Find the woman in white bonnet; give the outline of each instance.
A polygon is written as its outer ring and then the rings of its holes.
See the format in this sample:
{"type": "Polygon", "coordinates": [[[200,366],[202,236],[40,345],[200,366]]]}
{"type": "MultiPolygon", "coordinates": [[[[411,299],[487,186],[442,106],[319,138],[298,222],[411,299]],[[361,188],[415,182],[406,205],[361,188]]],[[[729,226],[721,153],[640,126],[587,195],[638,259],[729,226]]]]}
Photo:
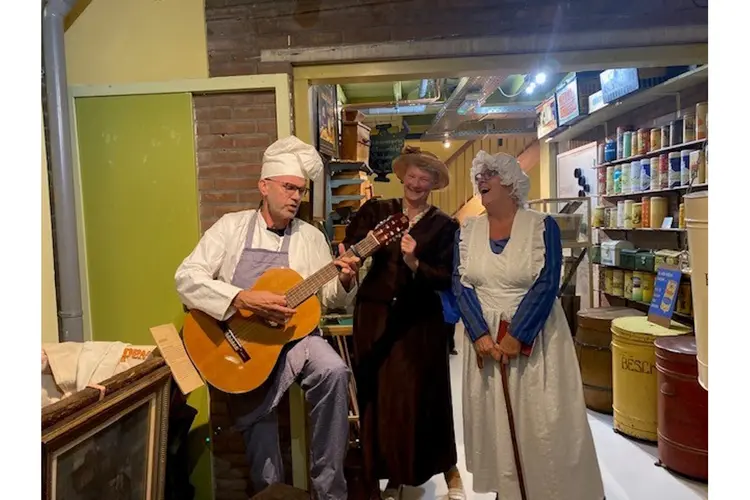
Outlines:
{"type": "Polygon", "coordinates": [[[602,500],[604,496],[602,481],[586,413],[578,364],[569,327],[557,296],[561,272],[562,248],[559,228],[552,217],[524,208],[530,187],[529,180],[514,157],[503,153],[491,155],[481,150],[473,161],[470,175],[487,213],[466,220],[455,235],[453,289],[468,336],[475,348],[463,352],[463,388],[464,434],[467,468],[473,475],[474,492],[496,492],[501,500],[521,499],[500,370],[507,369],[509,391],[528,500],[602,500]]]}

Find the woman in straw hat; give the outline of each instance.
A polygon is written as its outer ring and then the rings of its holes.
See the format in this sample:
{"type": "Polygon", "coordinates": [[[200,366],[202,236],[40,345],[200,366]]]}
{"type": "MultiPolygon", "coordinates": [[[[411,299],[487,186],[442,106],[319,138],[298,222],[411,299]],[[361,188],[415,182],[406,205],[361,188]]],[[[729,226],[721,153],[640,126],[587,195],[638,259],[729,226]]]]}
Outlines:
{"type": "Polygon", "coordinates": [[[381,498],[378,480],[387,479],[388,485],[382,498],[391,499],[399,498],[402,486],[419,486],[438,474],[445,474],[451,500],[465,499],[458,469],[452,408],[449,363],[449,347],[455,324],[445,321],[439,292],[451,290],[453,239],[459,226],[456,221],[429,203],[430,192],[449,185],[448,168],[434,155],[408,146],[393,164],[393,171],[403,184],[402,199],[370,200],[361,207],[347,228],[344,244],[348,247],[366,236],[378,223],[394,213],[404,212],[410,220],[410,229],[402,239],[381,249],[372,256],[372,264],[359,289],[354,312],[354,371],[357,387],[360,414],[364,480],[372,498],[381,498]]]}

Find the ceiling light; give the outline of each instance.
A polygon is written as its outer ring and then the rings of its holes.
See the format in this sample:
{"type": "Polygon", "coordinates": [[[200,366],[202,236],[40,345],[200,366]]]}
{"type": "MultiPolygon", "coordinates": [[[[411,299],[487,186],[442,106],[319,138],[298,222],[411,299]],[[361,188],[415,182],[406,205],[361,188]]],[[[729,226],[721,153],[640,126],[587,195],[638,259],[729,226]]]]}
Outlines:
{"type": "Polygon", "coordinates": [[[527,94],[532,94],[534,91],[536,87],[536,84],[532,82],[527,86],[526,91],[527,94]]]}
{"type": "Polygon", "coordinates": [[[450,148],[451,144],[449,140],[446,139],[443,143],[444,148],[450,148]]]}
{"type": "Polygon", "coordinates": [[[545,83],[547,77],[545,73],[541,72],[535,76],[535,80],[536,84],[541,85],[545,83]]]}

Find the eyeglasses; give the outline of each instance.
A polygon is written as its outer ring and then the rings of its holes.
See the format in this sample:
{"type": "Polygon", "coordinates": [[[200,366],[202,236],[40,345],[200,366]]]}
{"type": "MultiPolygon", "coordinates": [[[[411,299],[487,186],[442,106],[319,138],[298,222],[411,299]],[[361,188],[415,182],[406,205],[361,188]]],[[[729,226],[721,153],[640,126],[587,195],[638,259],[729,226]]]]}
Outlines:
{"type": "Polygon", "coordinates": [[[475,182],[487,181],[498,175],[498,172],[495,170],[484,170],[484,171],[480,173],[475,176],[475,182]]]}
{"type": "Polygon", "coordinates": [[[281,186],[286,192],[290,196],[297,192],[303,197],[309,192],[309,188],[305,186],[300,187],[289,183],[277,181],[277,180],[269,178],[268,181],[272,181],[276,183],[281,185],[281,186]]]}

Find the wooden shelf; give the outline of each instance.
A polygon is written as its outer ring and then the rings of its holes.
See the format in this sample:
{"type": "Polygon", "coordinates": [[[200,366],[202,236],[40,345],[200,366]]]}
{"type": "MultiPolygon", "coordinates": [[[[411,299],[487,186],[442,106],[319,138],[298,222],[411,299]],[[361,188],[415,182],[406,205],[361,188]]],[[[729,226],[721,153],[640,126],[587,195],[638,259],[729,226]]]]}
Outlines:
{"type": "MultiPolygon", "coordinates": [[[[637,301],[616,295],[611,294],[600,290],[599,292],[609,297],[610,297],[626,301],[630,303],[642,305],[650,308],[651,304],[647,302],[641,301],[637,301]]],[[[672,316],[683,318],[690,321],[695,321],[692,315],[682,313],[674,311],[672,316]]]]}
{"type": "Polygon", "coordinates": [[[708,139],[702,139],[659,149],[642,155],[638,155],[603,163],[594,167],[595,168],[605,168],[618,165],[631,163],[635,161],[657,157],[661,155],[693,148],[702,149],[708,141],[708,139]]]}
{"type": "Polygon", "coordinates": [[[546,140],[550,142],[562,142],[571,140],[619,116],[679,92],[683,90],[708,81],[708,64],[677,76],[653,87],[625,96],[621,100],[610,103],[606,106],[574,124],[553,135],[546,140]]]}
{"type": "Polygon", "coordinates": [[[682,228],[633,228],[629,229],[625,228],[596,227],[592,229],[599,229],[605,231],[624,231],[631,232],[635,231],[639,232],[643,231],[648,232],[675,232],[679,233],[688,231],[682,228]]]}
{"type": "Polygon", "coordinates": [[[701,189],[708,189],[708,183],[703,183],[701,184],[695,184],[688,186],[681,186],[673,188],[637,192],[631,193],[608,195],[600,195],[601,198],[605,200],[615,200],[620,199],[635,198],[657,194],[664,194],[677,193],[694,189],[698,190],[701,189]]]}

